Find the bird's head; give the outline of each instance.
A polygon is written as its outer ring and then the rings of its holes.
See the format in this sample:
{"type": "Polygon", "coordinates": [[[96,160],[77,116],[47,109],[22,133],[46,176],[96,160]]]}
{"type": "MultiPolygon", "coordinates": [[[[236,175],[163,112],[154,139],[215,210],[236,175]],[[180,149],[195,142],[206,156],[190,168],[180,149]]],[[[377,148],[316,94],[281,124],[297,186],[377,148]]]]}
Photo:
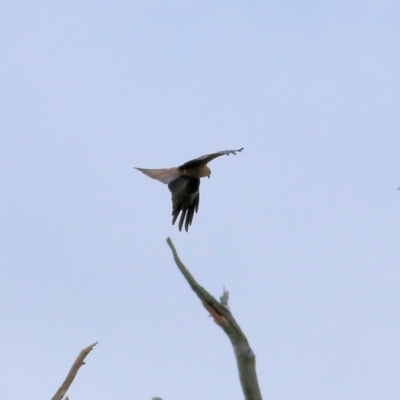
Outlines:
{"type": "Polygon", "coordinates": [[[210,168],[206,165],[204,165],[200,167],[196,172],[198,178],[206,177],[210,178],[211,172],[210,168]]]}

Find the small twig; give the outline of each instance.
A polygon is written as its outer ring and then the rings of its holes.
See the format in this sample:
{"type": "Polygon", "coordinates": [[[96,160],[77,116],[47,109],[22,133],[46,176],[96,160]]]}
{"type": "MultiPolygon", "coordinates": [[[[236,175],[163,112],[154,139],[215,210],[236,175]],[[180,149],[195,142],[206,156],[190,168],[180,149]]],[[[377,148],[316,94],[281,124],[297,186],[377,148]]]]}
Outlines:
{"type": "MultiPolygon", "coordinates": [[[[202,287],[200,286],[181,261],[173,244],[170,238],[167,238],[167,242],[172,251],[175,262],[183,275],[206,309],[211,315],[218,326],[222,328],[229,338],[232,344],[237,362],[240,380],[243,392],[246,400],[262,400],[255,367],[255,356],[250,346],[246,337],[226,306],[220,303],[202,287]]],[[[222,297],[220,302],[224,303],[222,297]]]]}
{"type": "Polygon", "coordinates": [[[221,297],[220,298],[220,304],[229,310],[228,299],[229,301],[229,291],[225,289],[225,286],[223,289],[223,293],[221,297]]]}
{"type": "MultiPolygon", "coordinates": [[[[67,391],[75,378],[81,366],[85,364],[84,360],[88,354],[92,351],[93,347],[97,345],[98,342],[96,342],[91,345],[83,349],[78,356],[71,368],[64,381],[51,400],[62,400],[67,391]]],[[[65,398],[68,399],[68,397],[65,398]]]]}

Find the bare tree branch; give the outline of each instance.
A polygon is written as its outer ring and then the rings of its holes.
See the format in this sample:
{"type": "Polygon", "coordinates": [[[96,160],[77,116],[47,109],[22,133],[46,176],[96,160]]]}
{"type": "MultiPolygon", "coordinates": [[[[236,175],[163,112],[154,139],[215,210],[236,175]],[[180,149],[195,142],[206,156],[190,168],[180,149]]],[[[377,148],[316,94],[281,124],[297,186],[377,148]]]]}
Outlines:
{"type": "Polygon", "coordinates": [[[229,301],[229,291],[226,290],[224,286],[223,291],[223,293],[221,297],[220,298],[220,304],[229,310],[228,299],[229,301]]]}
{"type": "Polygon", "coordinates": [[[228,295],[224,288],[223,305],[221,304],[201,286],[200,286],[181,261],[173,244],[170,238],[167,238],[167,242],[172,251],[175,262],[181,272],[206,309],[214,319],[215,323],[222,328],[229,338],[232,344],[237,362],[240,380],[245,400],[262,400],[262,397],[259,386],[255,366],[255,356],[249,345],[248,340],[235,320],[227,307],[227,299],[228,295]]]}
{"type": "MultiPolygon", "coordinates": [[[[71,368],[66,378],[51,400],[62,400],[67,391],[75,378],[81,366],[85,364],[84,360],[88,354],[92,351],[93,347],[97,345],[98,342],[96,342],[91,345],[83,349],[78,356],[71,368]]],[[[68,397],[65,398],[68,399],[68,397]]]]}

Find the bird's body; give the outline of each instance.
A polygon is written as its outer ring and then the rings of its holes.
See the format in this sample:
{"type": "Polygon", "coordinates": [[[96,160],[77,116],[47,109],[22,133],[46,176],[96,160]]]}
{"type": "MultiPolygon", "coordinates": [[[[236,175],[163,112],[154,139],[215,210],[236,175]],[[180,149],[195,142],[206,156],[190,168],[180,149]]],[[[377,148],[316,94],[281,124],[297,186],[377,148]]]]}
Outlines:
{"type": "Polygon", "coordinates": [[[188,167],[182,169],[182,167],[180,170],[182,174],[182,177],[193,178],[195,178],[210,177],[211,173],[211,172],[210,168],[206,165],[202,165],[197,167],[192,168],[188,167]]]}
{"type": "Polygon", "coordinates": [[[172,223],[174,224],[180,214],[179,229],[180,231],[185,223],[185,230],[187,231],[193,220],[194,213],[198,211],[200,195],[199,190],[200,182],[200,178],[211,176],[211,170],[206,164],[215,158],[223,155],[236,154],[236,152],[241,152],[243,148],[236,150],[227,150],[205,155],[187,162],[178,167],[161,169],[153,169],[135,168],[150,177],[168,185],[170,191],[172,196],[172,212],[173,218],[172,223]]]}

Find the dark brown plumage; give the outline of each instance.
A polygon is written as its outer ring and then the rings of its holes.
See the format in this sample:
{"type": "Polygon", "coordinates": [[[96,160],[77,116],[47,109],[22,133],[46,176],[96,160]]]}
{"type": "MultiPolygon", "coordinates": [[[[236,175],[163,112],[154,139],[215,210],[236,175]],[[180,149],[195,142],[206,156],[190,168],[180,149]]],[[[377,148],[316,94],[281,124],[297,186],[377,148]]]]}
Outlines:
{"type": "Polygon", "coordinates": [[[179,225],[179,231],[184,226],[187,232],[193,220],[194,213],[198,211],[200,196],[199,190],[200,184],[200,178],[207,176],[209,178],[211,174],[211,170],[206,164],[219,156],[232,154],[236,155],[236,152],[241,152],[243,148],[236,150],[227,150],[205,155],[189,161],[178,167],[162,169],[153,169],[135,168],[150,177],[168,185],[169,190],[171,191],[172,203],[172,223],[174,225],[180,214],[179,225]]]}

